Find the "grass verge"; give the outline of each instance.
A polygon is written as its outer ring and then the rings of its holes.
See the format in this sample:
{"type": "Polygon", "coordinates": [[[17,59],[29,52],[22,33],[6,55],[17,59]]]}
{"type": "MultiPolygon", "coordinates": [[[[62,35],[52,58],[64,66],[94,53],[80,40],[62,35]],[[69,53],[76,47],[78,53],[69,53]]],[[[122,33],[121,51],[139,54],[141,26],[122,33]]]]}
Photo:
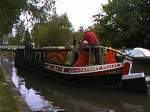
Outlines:
{"type": "Polygon", "coordinates": [[[4,77],[4,73],[1,67],[0,68],[0,112],[18,112],[17,105],[16,104],[16,100],[14,96],[12,95],[11,90],[8,83],[6,82],[4,77]]]}

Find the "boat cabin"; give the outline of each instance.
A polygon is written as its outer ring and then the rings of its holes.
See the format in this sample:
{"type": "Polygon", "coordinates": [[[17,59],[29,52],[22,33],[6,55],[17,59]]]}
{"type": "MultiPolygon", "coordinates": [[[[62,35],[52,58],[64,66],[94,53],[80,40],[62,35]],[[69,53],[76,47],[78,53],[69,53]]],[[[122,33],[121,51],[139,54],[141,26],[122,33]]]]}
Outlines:
{"type": "Polygon", "coordinates": [[[109,64],[113,63],[122,62],[124,58],[125,54],[116,50],[115,50],[111,48],[100,46],[96,46],[93,48],[86,48],[82,49],[74,47],[67,47],[69,48],[63,47],[53,47],[43,48],[37,49],[39,48],[25,49],[18,49],[17,52],[17,56],[24,56],[24,57],[32,60],[48,62],[49,63],[62,65],[75,66],[83,66],[94,65],[109,64]]]}

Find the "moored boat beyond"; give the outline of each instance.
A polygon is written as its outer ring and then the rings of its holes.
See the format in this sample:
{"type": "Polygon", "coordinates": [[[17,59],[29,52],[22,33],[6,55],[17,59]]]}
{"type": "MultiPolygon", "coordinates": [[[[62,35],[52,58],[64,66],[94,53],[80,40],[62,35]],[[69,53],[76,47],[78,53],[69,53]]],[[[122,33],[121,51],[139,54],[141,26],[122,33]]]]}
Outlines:
{"type": "Polygon", "coordinates": [[[76,50],[76,47],[64,48],[66,47],[55,47],[36,49],[38,48],[28,49],[17,49],[16,51],[15,64],[17,67],[32,68],[37,68],[37,69],[45,71],[46,75],[48,72],[48,76],[57,81],[68,84],[72,85],[85,86],[83,87],[114,88],[118,88],[131,89],[139,91],[147,92],[147,90],[145,78],[144,73],[130,73],[130,72],[132,68],[132,60],[130,56],[126,55],[123,53],[111,48],[100,46],[96,46],[92,48],[85,48],[76,50]]]}
{"type": "Polygon", "coordinates": [[[134,64],[143,65],[150,65],[150,50],[143,48],[138,48],[140,47],[136,48],[135,48],[131,50],[126,50],[126,53],[132,57],[134,61],[134,64]]]}

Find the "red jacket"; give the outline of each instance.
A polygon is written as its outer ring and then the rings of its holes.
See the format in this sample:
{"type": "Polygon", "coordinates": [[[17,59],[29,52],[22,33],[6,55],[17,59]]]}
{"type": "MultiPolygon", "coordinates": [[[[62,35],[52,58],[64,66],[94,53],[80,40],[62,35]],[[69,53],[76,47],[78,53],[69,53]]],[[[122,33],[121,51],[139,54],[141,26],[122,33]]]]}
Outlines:
{"type": "Polygon", "coordinates": [[[86,34],[84,34],[82,42],[85,40],[89,42],[87,43],[90,45],[97,45],[99,42],[97,38],[95,33],[90,31],[86,32],[84,33],[86,34]]]}

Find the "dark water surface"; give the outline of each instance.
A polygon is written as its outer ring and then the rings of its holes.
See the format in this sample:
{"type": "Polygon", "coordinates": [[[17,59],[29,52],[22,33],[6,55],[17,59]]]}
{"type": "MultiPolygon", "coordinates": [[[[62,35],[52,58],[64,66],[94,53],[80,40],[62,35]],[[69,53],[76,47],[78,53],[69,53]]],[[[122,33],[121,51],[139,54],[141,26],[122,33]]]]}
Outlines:
{"type": "MultiPolygon", "coordinates": [[[[107,89],[100,89],[84,88],[74,87],[66,85],[63,85],[59,83],[53,81],[49,78],[44,76],[44,74],[42,73],[36,72],[34,69],[33,71],[21,70],[14,67],[14,61],[6,58],[4,58],[1,62],[1,63],[11,75],[11,78],[17,88],[29,106],[33,111],[48,112],[101,112],[150,112],[150,93],[146,94],[137,92],[129,91],[122,91],[114,89],[113,90],[107,89]]],[[[148,87],[150,84],[149,82],[148,87]]]]}

